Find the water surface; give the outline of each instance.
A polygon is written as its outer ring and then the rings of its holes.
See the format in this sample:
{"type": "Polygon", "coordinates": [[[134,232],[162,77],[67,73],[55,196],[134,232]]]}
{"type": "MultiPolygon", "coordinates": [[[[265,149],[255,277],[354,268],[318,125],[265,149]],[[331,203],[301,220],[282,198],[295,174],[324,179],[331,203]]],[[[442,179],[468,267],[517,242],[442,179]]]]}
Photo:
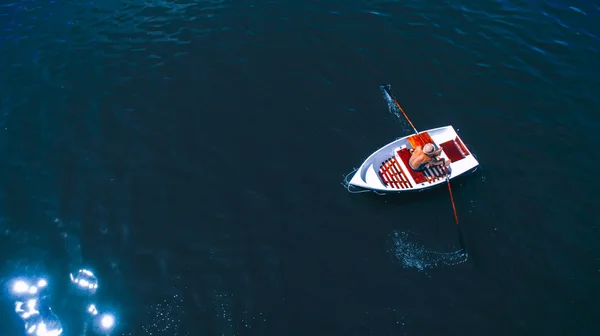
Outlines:
{"type": "MultiPolygon", "coordinates": [[[[16,275],[48,278],[48,302],[67,335],[92,333],[95,319],[83,310],[91,303],[117,317],[114,335],[436,335],[449,332],[478,335],[596,335],[599,329],[597,303],[600,293],[600,236],[593,211],[598,202],[596,175],[600,96],[600,43],[599,8],[590,1],[524,1],[311,1],[307,2],[191,1],[27,1],[0,4],[0,143],[2,283],[7,289],[16,275]],[[456,251],[459,245],[448,192],[444,188],[409,196],[387,197],[348,193],[340,183],[348,172],[379,147],[412,131],[406,122],[390,114],[379,87],[388,83],[418,130],[452,124],[480,161],[482,170],[453,184],[453,192],[469,258],[463,263],[429,263],[426,256],[456,251]],[[91,297],[79,297],[68,275],[81,269],[93,270],[100,287],[91,297]]],[[[3,296],[0,320],[10,334],[24,333],[24,322],[15,311],[13,295],[3,296]]]]}

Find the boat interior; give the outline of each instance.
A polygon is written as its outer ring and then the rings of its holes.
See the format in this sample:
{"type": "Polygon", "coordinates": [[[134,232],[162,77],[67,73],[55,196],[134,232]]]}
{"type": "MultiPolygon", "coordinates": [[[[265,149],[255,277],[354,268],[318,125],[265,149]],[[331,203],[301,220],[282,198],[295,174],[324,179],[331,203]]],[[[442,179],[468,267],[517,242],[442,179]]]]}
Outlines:
{"type": "Polygon", "coordinates": [[[419,171],[411,169],[408,162],[411,156],[411,149],[429,143],[433,143],[439,148],[443,149],[441,156],[451,160],[451,165],[465,158],[471,154],[466,147],[457,134],[453,132],[454,137],[441,143],[436,143],[432,138],[428,132],[423,132],[407,137],[406,143],[399,148],[395,148],[395,155],[386,160],[381,162],[378,174],[382,182],[386,187],[396,189],[412,189],[419,185],[424,186],[441,181],[450,173],[445,166],[436,166],[419,171]]]}

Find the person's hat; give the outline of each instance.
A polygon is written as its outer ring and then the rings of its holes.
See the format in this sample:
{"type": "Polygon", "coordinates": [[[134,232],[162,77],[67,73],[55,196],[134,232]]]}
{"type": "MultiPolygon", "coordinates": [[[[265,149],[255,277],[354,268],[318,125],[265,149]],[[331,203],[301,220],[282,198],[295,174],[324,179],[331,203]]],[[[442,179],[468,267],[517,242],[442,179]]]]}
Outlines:
{"type": "Polygon", "coordinates": [[[428,143],[423,146],[423,152],[426,154],[430,154],[434,152],[435,148],[433,144],[429,143],[428,143]]]}

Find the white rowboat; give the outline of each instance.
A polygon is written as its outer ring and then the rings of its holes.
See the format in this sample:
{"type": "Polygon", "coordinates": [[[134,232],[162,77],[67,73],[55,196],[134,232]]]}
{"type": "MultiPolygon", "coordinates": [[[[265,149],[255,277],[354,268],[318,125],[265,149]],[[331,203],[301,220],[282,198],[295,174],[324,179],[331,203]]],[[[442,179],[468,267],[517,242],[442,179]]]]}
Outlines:
{"type": "Polygon", "coordinates": [[[348,189],[352,186],[383,193],[394,193],[412,191],[422,191],[445,183],[447,178],[452,179],[475,170],[479,165],[478,161],[465,145],[452,126],[445,126],[424,131],[400,138],[380,148],[366,159],[358,169],[348,183],[348,189]],[[423,172],[415,171],[407,164],[411,155],[410,149],[428,142],[435,144],[436,149],[442,147],[441,157],[452,160],[449,165],[426,168],[423,172]]]}

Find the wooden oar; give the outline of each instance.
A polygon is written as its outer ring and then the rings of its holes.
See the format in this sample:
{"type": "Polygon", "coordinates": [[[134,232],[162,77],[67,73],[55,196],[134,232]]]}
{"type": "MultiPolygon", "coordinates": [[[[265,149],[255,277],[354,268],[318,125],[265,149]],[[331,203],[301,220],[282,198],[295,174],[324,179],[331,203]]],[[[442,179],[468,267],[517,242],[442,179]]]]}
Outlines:
{"type": "MultiPolygon", "coordinates": [[[[415,132],[418,137],[424,142],[421,136],[408,117],[404,110],[386,87],[382,86],[385,91],[394,102],[395,104],[402,113],[411,126],[415,132]]],[[[446,174],[446,179],[450,195],[452,205],[455,219],[457,226],[459,223],[455,205],[452,192],[450,180],[450,173],[446,174]]],[[[459,244],[462,249],[466,251],[464,246],[464,242],[460,228],[458,226],[459,238],[459,244]]]]}
{"type": "Polygon", "coordinates": [[[457,226],[459,223],[458,219],[455,205],[453,197],[452,192],[450,181],[449,173],[446,177],[446,178],[448,185],[450,196],[453,208],[454,215],[457,226]]]}
{"type": "MultiPolygon", "coordinates": [[[[455,204],[453,197],[450,180],[450,175],[449,173],[446,177],[448,187],[451,200],[455,219],[457,225],[459,225],[455,204]]],[[[461,248],[462,249],[466,251],[465,244],[464,246],[464,241],[460,227],[458,227],[459,239],[459,244],[461,248]]]]}

